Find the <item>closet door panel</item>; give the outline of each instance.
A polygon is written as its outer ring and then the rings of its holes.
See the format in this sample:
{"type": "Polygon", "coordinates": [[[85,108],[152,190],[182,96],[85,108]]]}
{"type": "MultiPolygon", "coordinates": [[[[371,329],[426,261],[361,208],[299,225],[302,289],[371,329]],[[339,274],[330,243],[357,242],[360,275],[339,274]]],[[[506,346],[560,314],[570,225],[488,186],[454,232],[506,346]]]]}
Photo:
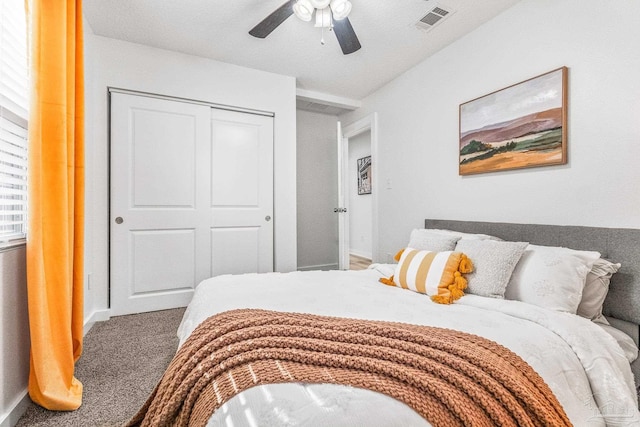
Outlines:
{"type": "Polygon", "coordinates": [[[191,300],[195,286],[202,280],[218,274],[273,271],[273,118],[245,113],[214,109],[210,106],[128,93],[111,92],[111,157],[110,174],[111,196],[110,223],[110,282],[112,315],[119,315],[186,306],[191,300]]]}
{"type": "Polygon", "coordinates": [[[212,110],[212,143],[211,158],[212,180],[211,212],[212,230],[212,275],[224,274],[228,272],[269,272],[273,270],[273,118],[269,117],[222,110],[212,110]]]}

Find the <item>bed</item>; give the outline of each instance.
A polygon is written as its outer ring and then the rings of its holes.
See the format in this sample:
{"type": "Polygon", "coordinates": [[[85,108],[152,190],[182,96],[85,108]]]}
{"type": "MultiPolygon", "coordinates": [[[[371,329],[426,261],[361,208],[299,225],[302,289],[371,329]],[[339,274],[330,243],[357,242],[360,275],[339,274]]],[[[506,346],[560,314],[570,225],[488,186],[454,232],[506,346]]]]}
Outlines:
{"type": "MultiPolygon", "coordinates": [[[[427,245],[443,243],[431,234],[431,230],[450,230],[464,236],[455,239],[455,245],[474,255],[476,271],[469,274],[469,291],[479,282],[482,262],[488,247],[502,249],[514,241],[521,250],[506,279],[513,290],[515,277],[522,279],[528,274],[523,259],[528,256],[529,273],[538,253],[547,254],[546,247],[566,247],[589,256],[612,260],[623,265],[616,273],[608,276],[609,290],[600,309],[608,321],[599,322],[559,309],[535,305],[550,292],[542,286],[532,295],[524,288],[521,300],[489,297],[468,292],[452,304],[437,304],[422,293],[380,283],[398,272],[403,260],[398,265],[376,264],[364,271],[319,271],[217,276],[199,284],[178,330],[180,345],[177,357],[196,339],[206,346],[205,324],[223,338],[228,332],[222,324],[239,322],[264,325],[262,316],[277,316],[279,324],[263,328],[270,334],[296,329],[302,323],[337,334],[360,325],[401,334],[406,330],[453,331],[460,343],[478,336],[500,347],[499,357],[509,359],[512,355],[533,370],[532,379],[541,378],[543,385],[534,392],[545,394],[559,405],[574,426],[640,425],[640,415],[634,377],[640,373],[637,348],[640,319],[640,230],[433,220],[426,219],[427,245]],[[343,322],[346,317],[357,323],[329,323],[333,320],[343,322]],[[478,240],[470,236],[488,236],[478,240]]],[[[453,425],[436,418],[437,411],[421,408],[403,390],[394,394],[376,377],[366,386],[347,386],[360,383],[330,378],[319,380],[326,373],[341,374],[336,370],[316,370],[310,377],[297,376],[294,365],[275,364],[279,380],[262,381],[262,372],[248,364],[248,383],[243,386],[233,371],[220,373],[221,380],[211,382],[212,370],[202,369],[204,360],[214,359],[198,347],[170,367],[162,381],[168,383],[181,372],[192,381],[171,385],[174,395],[155,392],[129,425],[138,425],[155,408],[179,407],[194,400],[193,392],[198,384],[210,394],[211,406],[194,405],[200,425],[237,427],[244,426],[330,425],[335,426],[410,426],[453,425]],[[219,392],[224,381],[231,394],[219,392]],[[427,422],[424,413],[436,414],[427,422]],[[296,381],[301,377],[315,380],[296,381]]],[[[351,359],[342,355],[335,363],[348,365],[351,359]]],[[[567,296],[571,292],[556,287],[551,291],[567,296]]],[[[182,417],[177,424],[192,425],[188,417],[182,417]]],[[[463,419],[459,425],[483,425],[463,419]]],[[[570,298],[562,297],[559,304],[572,303],[570,298]]],[[[254,336],[243,336],[245,342],[253,343],[254,336]]],[[[468,366],[472,369],[481,362],[474,359],[468,366]]],[[[476,350],[460,350],[469,354],[475,358],[476,350]]],[[[226,361],[210,365],[218,370],[226,361]]],[[[146,418],[150,426],[162,423],[146,418]]],[[[592,274],[595,263],[592,259],[588,268],[592,274]]],[[[377,369],[385,363],[375,362],[372,369],[377,369]]],[[[448,345],[450,337],[436,345],[448,345]]],[[[557,267],[547,262],[550,271],[557,267]]],[[[408,246],[414,246],[413,234],[408,246]]],[[[422,377],[417,373],[407,379],[422,377]]],[[[225,351],[222,345],[215,354],[225,351]]],[[[469,402],[480,399],[475,395],[469,402]]]]}

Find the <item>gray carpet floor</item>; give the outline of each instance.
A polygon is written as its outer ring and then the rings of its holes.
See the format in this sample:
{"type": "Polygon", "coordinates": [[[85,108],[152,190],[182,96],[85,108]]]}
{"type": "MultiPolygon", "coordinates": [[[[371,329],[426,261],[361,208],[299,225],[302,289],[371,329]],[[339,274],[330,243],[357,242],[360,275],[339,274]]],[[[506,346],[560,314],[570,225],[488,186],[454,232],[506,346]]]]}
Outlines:
{"type": "Polygon", "coordinates": [[[178,344],[176,331],[185,309],[175,309],[134,315],[115,317],[107,321],[95,324],[85,337],[83,354],[76,365],[75,375],[83,384],[83,404],[77,411],[65,412],[53,412],[32,404],[18,422],[17,427],[35,426],[78,427],[107,427],[118,426],[133,416],[146,400],[174,355],[178,344]]]}

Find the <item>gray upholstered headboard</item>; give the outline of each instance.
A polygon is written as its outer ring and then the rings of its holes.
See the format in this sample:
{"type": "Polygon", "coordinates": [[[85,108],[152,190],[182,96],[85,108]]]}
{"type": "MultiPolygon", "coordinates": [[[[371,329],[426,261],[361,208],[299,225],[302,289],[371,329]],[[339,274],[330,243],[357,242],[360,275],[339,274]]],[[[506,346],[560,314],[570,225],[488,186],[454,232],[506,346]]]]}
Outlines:
{"type": "Polygon", "coordinates": [[[510,241],[524,241],[534,244],[550,246],[562,246],[580,250],[592,250],[600,252],[604,258],[621,263],[622,267],[612,278],[608,295],[604,307],[604,314],[609,317],[620,319],[640,325],[640,230],[636,229],[603,228],[591,227],[501,223],[425,219],[425,228],[440,228],[472,233],[482,233],[491,235],[510,241]]]}
{"type": "MultiPolygon", "coordinates": [[[[631,336],[639,344],[640,306],[640,229],[601,228],[593,227],[500,223],[425,219],[425,228],[437,228],[454,230],[462,232],[487,234],[511,241],[524,241],[535,244],[550,246],[562,246],[580,250],[592,250],[600,252],[603,257],[622,264],[622,268],[611,278],[610,289],[604,307],[604,314],[610,319],[612,325],[622,330],[631,336]]],[[[635,377],[637,390],[640,398],[640,357],[630,365],[635,377]]]]}

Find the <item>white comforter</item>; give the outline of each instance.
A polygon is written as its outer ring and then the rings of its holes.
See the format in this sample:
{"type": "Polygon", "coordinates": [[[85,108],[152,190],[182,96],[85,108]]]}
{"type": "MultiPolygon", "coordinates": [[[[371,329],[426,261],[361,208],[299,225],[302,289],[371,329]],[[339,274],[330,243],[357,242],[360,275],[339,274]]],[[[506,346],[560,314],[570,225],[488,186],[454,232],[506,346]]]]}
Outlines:
{"type": "MultiPolygon", "coordinates": [[[[231,309],[254,308],[376,320],[396,321],[450,328],[483,336],[507,347],[524,359],[545,379],[575,426],[640,426],[640,420],[633,378],[629,363],[618,343],[599,326],[579,316],[547,310],[524,303],[466,295],[452,305],[440,305],[433,303],[424,295],[378,283],[378,279],[392,272],[387,265],[379,265],[364,271],[299,272],[218,276],[204,281],[198,286],[178,330],[181,345],[197,325],[211,315],[231,309]]],[[[233,427],[248,426],[330,425],[335,426],[425,426],[429,425],[406,405],[382,394],[338,385],[320,384],[279,384],[255,387],[236,396],[213,415],[208,425],[233,427]]]]}

